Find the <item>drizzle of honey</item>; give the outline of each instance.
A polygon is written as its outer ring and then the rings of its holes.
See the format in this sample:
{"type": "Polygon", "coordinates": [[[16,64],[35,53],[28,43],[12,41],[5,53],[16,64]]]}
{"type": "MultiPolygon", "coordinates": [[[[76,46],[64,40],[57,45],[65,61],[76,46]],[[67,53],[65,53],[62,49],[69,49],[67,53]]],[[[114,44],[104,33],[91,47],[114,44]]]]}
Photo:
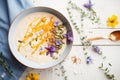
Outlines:
{"type": "MultiPolygon", "coordinates": [[[[30,47],[33,49],[33,50],[31,54],[34,54],[42,44],[43,44],[53,36],[53,33],[51,32],[50,31],[54,29],[54,27],[53,23],[54,25],[53,18],[52,16],[49,21],[46,21],[46,17],[42,17],[41,19],[39,18],[34,19],[30,24],[29,24],[24,37],[21,44],[20,42],[18,46],[18,51],[20,51],[21,46],[22,48],[26,47],[29,43],[28,42],[29,39],[31,39],[30,43],[31,42],[35,41],[35,38],[33,38],[33,35],[38,32],[38,31],[43,30],[43,33],[38,35],[37,38],[38,39],[40,40],[39,43],[33,46],[30,47]],[[37,21],[37,23],[33,28],[32,24],[35,22],[37,21]],[[46,35],[47,33],[47,37],[43,38],[42,37],[46,35]]],[[[47,50],[44,50],[39,54],[43,54],[47,52],[47,50]]]]}

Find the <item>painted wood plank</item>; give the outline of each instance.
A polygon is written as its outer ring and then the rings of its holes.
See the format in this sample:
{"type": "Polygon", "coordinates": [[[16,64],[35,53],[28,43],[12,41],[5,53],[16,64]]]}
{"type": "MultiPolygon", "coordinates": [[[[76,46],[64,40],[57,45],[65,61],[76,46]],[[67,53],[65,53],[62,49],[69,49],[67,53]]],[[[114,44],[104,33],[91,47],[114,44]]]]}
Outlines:
{"type": "MultiPolygon", "coordinates": [[[[120,21],[120,12],[119,7],[120,3],[119,5],[120,1],[118,0],[116,1],[112,0],[108,1],[110,0],[103,1],[105,0],[92,0],[92,1],[94,4],[93,8],[97,14],[98,16],[98,18],[99,16],[101,20],[100,23],[102,24],[98,25],[95,25],[91,24],[91,22],[87,19],[85,19],[84,24],[85,24],[85,28],[98,28],[105,29],[109,27],[106,26],[107,18],[114,14],[118,16],[118,20],[120,21]],[[107,6],[105,8],[105,5],[109,5],[107,6]]],[[[66,8],[68,7],[67,2],[69,0],[58,0],[60,1],[56,0],[58,1],[54,0],[32,0],[32,1],[35,7],[36,6],[41,6],[50,7],[57,10],[67,17],[69,20],[69,18],[66,8]]],[[[83,6],[83,4],[87,2],[87,0],[79,0],[81,1],[77,0],[72,1],[74,2],[82,9],[86,11],[86,10],[83,6]]],[[[76,12],[73,12],[73,16],[75,17],[74,20],[77,21],[78,25],[80,25],[80,13],[76,12]]],[[[120,28],[120,24],[119,23],[116,27],[116,29],[119,29],[120,28]]]]}
{"type": "MultiPolygon", "coordinates": [[[[108,63],[111,63],[112,65],[111,69],[110,69],[112,74],[113,73],[114,73],[117,80],[120,80],[120,75],[119,77],[120,71],[119,72],[120,62],[119,64],[120,57],[119,59],[120,53],[119,55],[120,49],[120,45],[119,47],[117,46],[100,46],[101,50],[105,53],[102,54],[106,56],[106,60],[104,60],[103,61],[102,56],[101,56],[97,54],[93,51],[92,50],[91,48],[88,48],[88,55],[90,55],[91,56],[93,60],[93,64],[87,65],[86,62],[86,56],[84,54],[83,49],[82,51],[83,47],[81,46],[73,46],[71,51],[67,58],[65,60],[61,65],[63,65],[65,69],[66,73],[64,74],[67,75],[68,79],[69,80],[76,80],[80,79],[85,80],[107,80],[102,71],[98,69],[98,65],[99,67],[101,63],[104,63],[104,66],[108,66],[108,63]],[[76,56],[80,58],[81,60],[81,62],[77,64],[73,64],[71,58],[71,57],[75,56],[76,56]]],[[[23,75],[22,75],[20,80],[24,80],[26,76],[29,72],[38,73],[40,73],[40,80],[64,80],[62,76],[61,77],[61,72],[60,65],[58,65],[54,67],[49,69],[43,70],[42,70],[27,68],[23,75]],[[59,69],[57,70],[54,69],[59,69]],[[59,77],[58,75],[59,73],[59,77]]]]}
{"type": "MultiPolygon", "coordinates": [[[[67,77],[68,75],[68,80],[76,80],[80,79],[85,80],[106,80],[106,78],[102,72],[98,70],[98,67],[101,62],[107,63],[111,62],[113,66],[112,65],[111,71],[116,75],[116,79],[119,80],[120,78],[119,74],[120,74],[119,70],[120,64],[118,61],[120,60],[119,55],[120,57],[119,51],[120,53],[120,42],[113,42],[109,40],[96,40],[98,41],[93,41],[92,44],[101,45],[108,45],[106,46],[101,46],[99,47],[103,50],[104,54],[107,58],[104,62],[103,59],[102,61],[101,56],[100,56],[94,53],[91,49],[91,47],[88,51],[90,56],[91,55],[93,57],[94,61],[95,62],[91,65],[86,65],[85,60],[86,57],[84,55],[82,49],[84,47],[80,46],[73,46],[73,47],[69,55],[66,59],[65,62],[61,63],[63,64],[67,72],[66,73],[67,77]],[[81,58],[81,63],[79,64],[74,64],[73,66],[71,59],[72,56],[77,56],[81,58]]],[[[113,14],[119,15],[118,16],[120,22],[120,12],[119,8],[120,2],[119,0],[115,1],[116,0],[93,0],[95,6],[94,8],[98,14],[101,18],[103,23],[102,25],[90,25],[89,22],[86,22],[86,25],[84,29],[85,33],[88,37],[92,37],[106,35],[115,30],[120,30],[120,24],[115,28],[117,29],[110,29],[106,26],[106,22],[107,18],[113,14]],[[104,6],[106,5],[111,5],[109,6],[104,6]],[[100,29],[97,28],[99,27],[100,29]]],[[[60,74],[60,70],[56,71],[53,69],[58,68],[59,70],[59,64],[51,69],[45,70],[39,70],[28,68],[26,70],[21,77],[20,80],[24,80],[27,74],[30,72],[40,73],[40,80],[63,80],[63,77],[58,77],[56,73],[60,74]]],[[[66,16],[69,21],[70,21],[68,15],[68,14],[66,10],[67,3],[65,2],[68,0],[31,0],[33,1],[35,6],[45,6],[53,8],[59,11],[66,16]]],[[[81,45],[79,38],[80,38],[76,31],[75,32],[74,27],[71,28],[73,28],[74,36],[74,45],[81,45]]],[[[77,1],[75,0],[77,4],[82,6],[82,3],[84,3],[88,0],[81,0],[81,3],[77,3],[77,1]]],[[[77,17],[77,15],[75,12],[75,17],[77,17]]],[[[79,22],[78,23],[79,25],[79,22]]]]}
{"type": "MultiPolygon", "coordinates": [[[[110,34],[112,32],[118,30],[120,30],[120,29],[88,29],[90,30],[87,29],[82,30],[85,32],[84,35],[87,35],[88,38],[97,37],[102,36],[106,36],[110,34]]],[[[98,40],[92,41],[92,44],[95,45],[110,45],[108,46],[113,45],[120,45],[120,41],[113,41],[106,39],[102,39],[104,40],[98,40]]],[[[79,34],[75,31],[77,30],[73,30],[74,34],[74,41],[73,45],[81,45],[80,36],[81,35],[77,35],[79,34]]]]}

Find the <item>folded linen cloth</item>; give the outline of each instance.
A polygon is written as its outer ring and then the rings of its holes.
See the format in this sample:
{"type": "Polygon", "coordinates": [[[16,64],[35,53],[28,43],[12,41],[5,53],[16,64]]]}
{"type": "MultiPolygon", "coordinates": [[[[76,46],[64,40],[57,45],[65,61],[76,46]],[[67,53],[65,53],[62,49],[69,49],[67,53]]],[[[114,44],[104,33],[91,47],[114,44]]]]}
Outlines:
{"type": "MultiPolygon", "coordinates": [[[[32,6],[31,2],[29,1],[31,0],[0,0],[0,52],[2,52],[2,56],[5,60],[6,64],[10,66],[10,68],[13,72],[13,73],[16,77],[17,80],[18,80],[21,75],[25,69],[26,67],[18,62],[12,55],[9,48],[8,43],[8,31],[10,27],[10,25],[13,20],[17,14],[23,10],[32,6]]],[[[14,77],[9,75],[8,71],[6,71],[1,62],[0,64],[0,80],[15,80],[15,78],[14,77]]]]}

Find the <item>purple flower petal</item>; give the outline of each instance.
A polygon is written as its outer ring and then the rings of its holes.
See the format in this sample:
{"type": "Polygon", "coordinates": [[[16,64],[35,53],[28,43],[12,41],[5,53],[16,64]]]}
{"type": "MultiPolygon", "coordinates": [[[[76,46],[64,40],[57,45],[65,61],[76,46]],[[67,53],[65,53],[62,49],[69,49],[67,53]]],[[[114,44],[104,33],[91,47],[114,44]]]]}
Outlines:
{"type": "Polygon", "coordinates": [[[95,52],[100,52],[100,48],[98,46],[94,45],[93,44],[93,48],[95,52]]]}
{"type": "Polygon", "coordinates": [[[42,51],[43,49],[44,48],[40,47],[39,51],[42,51]]]}
{"type": "Polygon", "coordinates": [[[94,45],[92,46],[94,51],[99,54],[101,55],[102,54],[101,50],[98,46],[94,45]]]}
{"type": "Polygon", "coordinates": [[[47,52],[46,55],[49,55],[49,52],[47,52]]]}
{"type": "Polygon", "coordinates": [[[53,53],[50,53],[50,56],[53,57],[53,53]]]}
{"type": "Polygon", "coordinates": [[[66,38],[67,36],[67,34],[63,34],[63,37],[66,38]]]}
{"type": "Polygon", "coordinates": [[[84,4],[83,6],[88,9],[92,9],[91,8],[93,5],[91,1],[92,0],[89,0],[89,2],[84,4]]]}
{"type": "Polygon", "coordinates": [[[53,45],[50,47],[50,50],[54,52],[56,49],[53,45]]]}
{"type": "Polygon", "coordinates": [[[71,31],[67,31],[67,33],[62,35],[64,36],[62,37],[67,38],[68,43],[71,43],[73,40],[73,36],[71,31]]]}
{"type": "Polygon", "coordinates": [[[98,46],[94,45],[92,46],[94,51],[97,52],[101,51],[100,50],[98,46]]]}
{"type": "Polygon", "coordinates": [[[86,60],[87,65],[88,64],[92,63],[92,59],[89,55],[86,60]]]}
{"type": "Polygon", "coordinates": [[[55,21],[54,24],[54,26],[59,26],[59,22],[57,21],[55,21]]]}
{"type": "Polygon", "coordinates": [[[72,36],[72,32],[70,31],[68,31],[67,34],[68,37],[71,37],[72,36]]]}
{"type": "Polygon", "coordinates": [[[43,30],[41,30],[40,29],[39,34],[42,34],[43,32],[43,30]]]}
{"type": "Polygon", "coordinates": [[[72,42],[73,40],[72,32],[71,31],[67,31],[67,35],[66,33],[68,42],[72,42]]]}
{"type": "Polygon", "coordinates": [[[57,39],[56,41],[56,45],[60,45],[60,40],[57,39]]]}
{"type": "Polygon", "coordinates": [[[53,54],[56,50],[56,49],[54,45],[50,45],[52,46],[48,46],[46,49],[49,51],[45,54],[48,55],[49,55],[49,53],[52,58],[53,54]]]}
{"type": "Polygon", "coordinates": [[[68,37],[68,39],[71,43],[73,41],[73,37],[68,37]]]}

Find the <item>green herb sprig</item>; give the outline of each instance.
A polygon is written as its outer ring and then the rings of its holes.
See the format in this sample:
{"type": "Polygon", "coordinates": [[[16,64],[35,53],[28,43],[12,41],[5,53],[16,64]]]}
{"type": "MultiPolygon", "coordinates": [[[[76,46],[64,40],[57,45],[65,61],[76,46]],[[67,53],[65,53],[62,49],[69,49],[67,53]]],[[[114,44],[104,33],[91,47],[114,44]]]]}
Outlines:
{"type": "MultiPolygon", "coordinates": [[[[112,80],[116,80],[115,77],[115,75],[114,74],[110,74],[110,71],[108,67],[105,68],[102,62],[100,67],[99,65],[99,69],[102,70],[107,78],[108,79],[112,80]]],[[[112,66],[111,63],[109,63],[107,64],[111,67],[112,66]]]]}
{"type": "Polygon", "coordinates": [[[91,8],[87,17],[92,21],[92,24],[98,23],[96,24],[102,24],[100,22],[100,18],[98,17],[96,12],[91,8]]]}
{"type": "Polygon", "coordinates": [[[74,9],[77,11],[78,11],[78,12],[80,15],[81,20],[80,18],[81,22],[80,25],[81,23],[81,28],[84,27],[84,23],[83,22],[85,18],[89,19],[90,20],[92,24],[97,24],[95,23],[100,24],[100,19],[97,14],[92,8],[88,10],[86,11],[88,12],[86,12],[76,4],[74,3],[70,0],[68,3],[69,5],[67,9],[69,16],[73,25],[73,26],[77,26],[73,19],[72,20],[73,17],[71,13],[72,13],[71,10],[74,9]]]}
{"type": "MultiPolygon", "coordinates": [[[[77,24],[73,19],[72,11],[70,10],[74,9],[79,10],[80,13],[84,13],[82,9],[81,9],[75,4],[71,2],[73,1],[69,1],[68,4],[71,5],[67,7],[67,11],[71,22],[75,29],[78,33],[79,34],[81,34],[81,31],[77,25],[77,24]],[[73,7],[70,7],[71,6],[73,7]]],[[[81,26],[83,26],[82,22],[81,21],[81,26]]],[[[82,17],[81,20],[82,21],[83,21],[82,17]]]]}
{"type": "Polygon", "coordinates": [[[64,67],[64,66],[61,65],[60,69],[61,71],[62,77],[63,75],[64,80],[68,80],[68,77],[65,75],[66,71],[64,67]]]}
{"type": "Polygon", "coordinates": [[[61,62],[59,65],[60,66],[54,69],[54,70],[58,72],[59,70],[60,72],[59,73],[55,73],[58,77],[62,77],[63,79],[61,80],[68,80],[68,75],[67,77],[65,68],[61,62]]]}
{"type": "Polygon", "coordinates": [[[13,72],[8,65],[7,65],[5,60],[2,54],[2,52],[0,52],[0,63],[5,70],[12,76],[17,80],[16,76],[13,74],[13,72]]]}
{"type": "Polygon", "coordinates": [[[84,26],[84,22],[83,24],[84,17],[85,19],[87,15],[85,12],[86,11],[84,11],[74,3],[71,1],[68,2],[69,5],[71,5],[67,7],[67,11],[71,22],[77,32],[80,36],[80,39],[83,46],[87,46],[91,45],[91,42],[87,40],[87,36],[83,35],[84,33],[84,31],[80,29],[80,27],[78,27],[76,22],[73,20],[72,11],[70,10],[75,9],[76,10],[80,13],[81,17],[80,15],[81,20],[81,28],[85,27],[84,26]],[[71,7],[70,8],[70,6],[71,6],[71,7]]]}

